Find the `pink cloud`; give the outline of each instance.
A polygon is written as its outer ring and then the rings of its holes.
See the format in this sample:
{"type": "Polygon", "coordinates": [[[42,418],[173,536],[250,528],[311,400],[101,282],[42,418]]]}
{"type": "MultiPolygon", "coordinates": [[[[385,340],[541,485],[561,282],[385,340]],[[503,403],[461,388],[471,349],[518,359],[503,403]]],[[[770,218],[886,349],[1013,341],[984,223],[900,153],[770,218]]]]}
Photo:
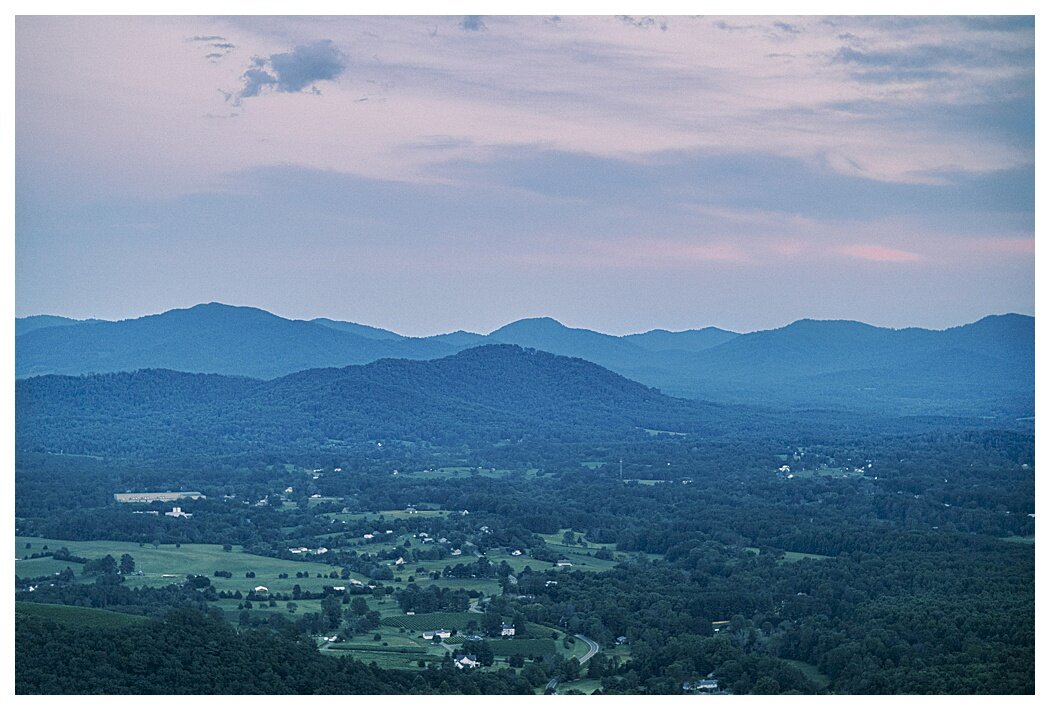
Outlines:
{"type": "Polygon", "coordinates": [[[842,246],[837,251],[846,255],[871,261],[890,262],[907,262],[922,261],[925,257],[916,253],[878,245],[866,244],[842,246]]]}

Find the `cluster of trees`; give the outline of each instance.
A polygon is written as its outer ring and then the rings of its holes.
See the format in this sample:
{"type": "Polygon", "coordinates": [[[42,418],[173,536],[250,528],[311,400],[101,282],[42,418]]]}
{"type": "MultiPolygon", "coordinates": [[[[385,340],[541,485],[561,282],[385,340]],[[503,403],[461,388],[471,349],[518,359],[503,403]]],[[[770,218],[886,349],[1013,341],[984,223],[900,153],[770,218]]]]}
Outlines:
{"type": "Polygon", "coordinates": [[[16,646],[15,691],[19,694],[336,694],[532,694],[531,683],[512,670],[465,674],[443,665],[414,671],[385,670],[350,659],[320,655],[313,640],[300,635],[295,627],[238,631],[222,621],[191,610],[177,610],[145,627],[93,628],[28,616],[16,616],[16,646]]]}

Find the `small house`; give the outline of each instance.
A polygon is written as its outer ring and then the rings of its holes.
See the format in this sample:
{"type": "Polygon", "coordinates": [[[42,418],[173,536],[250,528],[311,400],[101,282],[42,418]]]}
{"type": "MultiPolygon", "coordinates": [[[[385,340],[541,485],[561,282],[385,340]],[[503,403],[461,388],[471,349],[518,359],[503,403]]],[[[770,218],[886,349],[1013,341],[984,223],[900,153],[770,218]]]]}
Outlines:
{"type": "Polygon", "coordinates": [[[460,669],[469,668],[475,668],[480,665],[475,655],[471,654],[456,654],[454,661],[456,667],[460,669]]]}
{"type": "Polygon", "coordinates": [[[514,625],[503,624],[501,627],[501,637],[510,637],[515,636],[516,631],[514,625]]]}
{"type": "Polygon", "coordinates": [[[524,553],[519,549],[515,549],[511,554],[513,556],[520,556],[524,553]]]}
{"type": "Polygon", "coordinates": [[[253,592],[258,593],[268,593],[268,588],[265,586],[260,586],[262,585],[254,587],[253,592]]]}
{"type": "Polygon", "coordinates": [[[555,563],[559,567],[571,567],[573,563],[567,559],[560,559],[555,563]]]}

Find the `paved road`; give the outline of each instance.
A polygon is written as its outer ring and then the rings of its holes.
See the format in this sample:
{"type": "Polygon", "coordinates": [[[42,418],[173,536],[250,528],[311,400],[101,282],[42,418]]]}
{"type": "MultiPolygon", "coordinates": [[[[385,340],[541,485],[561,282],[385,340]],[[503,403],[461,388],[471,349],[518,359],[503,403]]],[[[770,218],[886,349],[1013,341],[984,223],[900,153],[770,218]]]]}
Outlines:
{"type": "Polygon", "coordinates": [[[581,665],[585,663],[600,650],[599,644],[591,639],[581,634],[577,634],[574,636],[588,644],[589,650],[584,655],[580,657],[579,661],[581,665]]]}

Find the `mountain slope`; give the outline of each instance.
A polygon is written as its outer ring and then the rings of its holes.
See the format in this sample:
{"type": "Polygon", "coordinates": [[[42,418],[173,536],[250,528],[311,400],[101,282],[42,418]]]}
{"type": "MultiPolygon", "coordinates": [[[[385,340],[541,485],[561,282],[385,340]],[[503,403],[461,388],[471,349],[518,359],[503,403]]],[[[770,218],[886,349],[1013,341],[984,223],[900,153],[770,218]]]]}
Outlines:
{"type": "Polygon", "coordinates": [[[121,456],[170,456],[348,449],[373,441],[394,440],[453,445],[528,440],[569,440],[647,436],[645,428],[710,434],[723,428],[730,409],[668,397],[589,362],[511,346],[485,346],[433,361],[383,360],[363,366],[310,370],[269,381],[157,370],[75,377],[50,375],[16,382],[16,428],[18,449],[121,456]]]}
{"type": "Polygon", "coordinates": [[[337,330],[351,333],[372,339],[383,340],[398,340],[405,339],[405,337],[392,331],[366,325],[351,322],[334,320],[327,318],[315,318],[308,322],[328,327],[337,330]]]}
{"type": "Polygon", "coordinates": [[[69,326],[73,325],[103,322],[95,319],[79,320],[60,316],[48,315],[38,315],[15,319],[15,333],[17,337],[42,328],[69,326]]]}
{"type": "Polygon", "coordinates": [[[284,319],[262,310],[211,303],[131,320],[40,328],[16,339],[16,377],[47,373],[76,374],[162,368],[191,372],[217,373],[269,378],[309,368],[370,362],[383,357],[424,358],[441,357],[455,351],[451,346],[414,339],[379,340],[315,323],[284,319]]]}
{"type": "Polygon", "coordinates": [[[980,414],[1027,413],[1034,399],[1034,318],[1011,314],[989,317],[975,323],[942,331],[913,328],[895,330],[849,321],[798,321],[782,328],[746,334],[699,353],[683,372],[677,390],[719,401],[755,403],[760,402],[775,406],[828,406],[856,409],[888,408],[895,413],[927,412],[980,414]]]}

